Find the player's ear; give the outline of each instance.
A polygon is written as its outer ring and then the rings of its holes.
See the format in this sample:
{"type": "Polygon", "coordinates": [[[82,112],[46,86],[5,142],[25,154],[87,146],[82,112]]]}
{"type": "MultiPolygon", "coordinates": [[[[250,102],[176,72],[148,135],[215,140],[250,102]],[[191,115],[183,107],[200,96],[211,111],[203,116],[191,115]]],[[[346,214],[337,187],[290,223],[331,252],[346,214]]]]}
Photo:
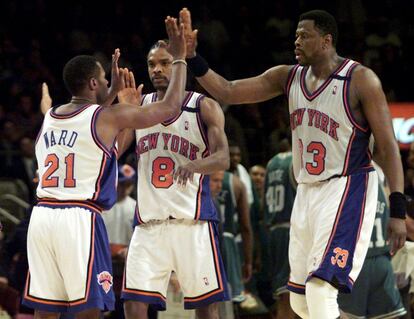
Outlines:
{"type": "Polygon", "coordinates": [[[93,77],[89,79],[88,85],[90,90],[95,90],[97,88],[98,84],[98,82],[96,78],[93,77]]]}

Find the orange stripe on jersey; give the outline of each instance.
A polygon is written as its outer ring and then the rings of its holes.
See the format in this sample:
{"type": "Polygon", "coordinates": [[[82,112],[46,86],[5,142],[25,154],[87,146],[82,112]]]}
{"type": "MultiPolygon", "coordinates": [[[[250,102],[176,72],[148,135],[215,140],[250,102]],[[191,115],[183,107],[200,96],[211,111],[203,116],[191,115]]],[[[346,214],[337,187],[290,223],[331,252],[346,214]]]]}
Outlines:
{"type": "Polygon", "coordinates": [[[327,245],[323,256],[321,260],[323,261],[325,258],[328,251],[333,238],[335,234],[338,223],[339,220],[342,213],[342,210],[348,194],[349,189],[351,182],[352,176],[348,176],[347,181],[346,187],[343,195],[341,201],[340,205],[338,209],[333,228],[327,245]]]}
{"type": "Polygon", "coordinates": [[[290,281],[289,280],[288,285],[294,287],[301,289],[305,289],[305,285],[296,284],[296,283],[290,281]]]}
{"type": "Polygon", "coordinates": [[[197,210],[195,218],[195,220],[199,220],[201,212],[201,197],[203,184],[204,175],[202,175],[200,176],[199,185],[199,189],[197,195],[197,210]]]}
{"type": "Polygon", "coordinates": [[[364,199],[363,199],[361,211],[360,224],[359,222],[358,232],[357,241],[359,240],[360,234],[362,227],[364,217],[365,213],[365,207],[367,191],[368,187],[368,183],[369,175],[367,174],[366,173],[365,184],[364,199]]]}
{"type": "Polygon", "coordinates": [[[54,109],[52,109],[50,113],[51,117],[58,119],[66,119],[71,118],[79,114],[87,108],[93,104],[87,104],[75,111],[67,114],[58,114],[54,112],[54,109]]]}
{"type": "Polygon", "coordinates": [[[107,157],[104,153],[103,155],[102,162],[100,171],[99,176],[96,183],[96,189],[95,193],[93,197],[93,200],[98,200],[96,199],[100,196],[99,195],[101,187],[100,185],[102,177],[103,176],[106,165],[107,157]]]}
{"type": "Polygon", "coordinates": [[[50,206],[54,206],[58,207],[65,206],[73,206],[77,207],[86,208],[94,212],[98,213],[102,213],[102,209],[100,207],[86,201],[59,201],[51,200],[44,198],[46,199],[39,199],[38,203],[36,204],[41,206],[42,204],[50,206]]]}
{"type": "Polygon", "coordinates": [[[123,287],[123,289],[122,290],[127,293],[132,293],[132,294],[148,296],[152,297],[156,297],[160,298],[164,301],[166,301],[166,297],[164,297],[161,293],[155,292],[149,292],[141,290],[133,290],[123,287]]]}
{"type": "Polygon", "coordinates": [[[356,131],[354,127],[348,143],[348,146],[345,161],[344,167],[341,175],[343,175],[347,172],[349,163],[350,155],[352,147],[353,142],[356,134],[356,131]]]}

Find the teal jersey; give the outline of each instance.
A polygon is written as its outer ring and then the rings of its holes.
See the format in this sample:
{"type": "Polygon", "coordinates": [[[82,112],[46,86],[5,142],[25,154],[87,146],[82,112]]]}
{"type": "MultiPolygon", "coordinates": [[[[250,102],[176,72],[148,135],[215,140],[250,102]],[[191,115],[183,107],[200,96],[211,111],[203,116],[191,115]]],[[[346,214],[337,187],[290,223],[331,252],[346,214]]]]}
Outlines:
{"type": "Polygon", "coordinates": [[[378,192],[377,207],[375,221],[370,244],[368,252],[366,257],[371,257],[389,253],[390,249],[389,245],[387,245],[387,225],[389,218],[390,213],[388,204],[382,183],[379,182],[378,192]]]}
{"type": "Polygon", "coordinates": [[[265,220],[268,225],[273,225],[290,221],[291,213],[296,193],[292,171],[292,152],[284,152],[276,155],[270,160],[267,166],[267,169],[265,181],[265,220]]]}
{"type": "Polygon", "coordinates": [[[234,235],[236,235],[238,231],[238,216],[236,210],[236,201],[234,192],[233,187],[233,174],[229,172],[225,172],[225,173],[222,185],[222,190],[217,197],[217,202],[219,203],[220,213],[220,219],[222,223],[223,227],[223,232],[231,233],[234,235]]]}

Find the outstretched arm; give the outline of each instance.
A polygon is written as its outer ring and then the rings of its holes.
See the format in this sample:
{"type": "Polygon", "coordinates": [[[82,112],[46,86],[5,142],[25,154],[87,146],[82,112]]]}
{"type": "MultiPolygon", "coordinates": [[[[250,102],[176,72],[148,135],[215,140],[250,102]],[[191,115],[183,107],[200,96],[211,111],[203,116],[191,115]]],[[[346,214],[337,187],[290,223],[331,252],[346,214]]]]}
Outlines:
{"type": "Polygon", "coordinates": [[[129,104],[116,104],[102,109],[97,121],[97,130],[99,136],[106,146],[112,145],[113,141],[120,131],[126,128],[140,129],[149,127],[173,117],[179,112],[184,98],[186,79],[186,63],[184,59],[186,54],[186,50],[183,26],[178,27],[176,18],[167,17],[165,21],[169,40],[169,45],[167,49],[173,57],[171,79],[163,100],[146,105],[146,107],[137,107],[141,101],[138,102],[139,88],[130,90],[128,94],[132,95],[131,101],[135,101],[133,105],[129,104]]]}
{"type": "Polygon", "coordinates": [[[291,66],[283,65],[271,68],[262,74],[255,77],[239,80],[229,81],[208,67],[206,63],[196,52],[198,30],[192,30],[190,10],[183,8],[180,12],[180,22],[184,24],[184,29],[186,37],[187,53],[187,59],[190,68],[196,76],[199,83],[215,98],[221,103],[230,104],[242,104],[265,101],[284,93],[284,89],[291,66]]]}
{"type": "Polygon", "coordinates": [[[197,159],[189,162],[185,165],[178,167],[174,174],[174,180],[185,186],[188,179],[192,180],[194,173],[206,174],[210,174],[219,170],[227,170],[230,164],[228,144],[227,138],[224,129],[224,114],[217,102],[209,98],[204,98],[200,104],[201,119],[207,128],[207,133],[210,155],[204,158],[197,159]]]}
{"type": "Polygon", "coordinates": [[[406,238],[406,229],[404,220],[405,216],[405,208],[403,212],[398,208],[405,204],[400,201],[406,198],[402,194],[404,190],[404,183],[403,170],[398,145],[394,135],[391,118],[385,96],[379,79],[373,71],[365,67],[358,67],[354,72],[351,83],[351,87],[356,96],[357,100],[361,103],[363,112],[366,117],[375,139],[376,143],[377,156],[376,158],[386,177],[391,192],[390,199],[390,208],[391,216],[388,228],[389,236],[391,243],[391,252],[394,253],[403,246],[406,238]],[[392,196],[397,196],[397,203],[394,201],[392,196]],[[402,218],[396,218],[398,214],[402,218]]]}

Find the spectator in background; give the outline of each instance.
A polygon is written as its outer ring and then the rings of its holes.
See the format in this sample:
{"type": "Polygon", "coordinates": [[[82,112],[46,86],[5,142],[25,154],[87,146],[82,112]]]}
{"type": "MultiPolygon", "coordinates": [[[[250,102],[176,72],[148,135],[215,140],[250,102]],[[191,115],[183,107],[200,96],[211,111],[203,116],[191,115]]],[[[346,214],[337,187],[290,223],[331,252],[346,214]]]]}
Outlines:
{"type": "Polygon", "coordinates": [[[107,231],[111,248],[112,256],[115,257],[125,258],[128,245],[132,235],[132,224],[136,205],[136,201],[130,196],[134,188],[136,176],[135,171],[131,166],[124,164],[118,169],[118,186],[117,191],[118,195],[116,204],[108,211],[104,212],[103,217],[107,231]]]}
{"type": "Polygon", "coordinates": [[[246,188],[247,193],[248,203],[250,205],[254,202],[253,194],[252,183],[249,175],[245,167],[241,163],[241,151],[239,145],[232,141],[229,141],[230,163],[229,171],[239,177],[242,182],[246,188]]]}

